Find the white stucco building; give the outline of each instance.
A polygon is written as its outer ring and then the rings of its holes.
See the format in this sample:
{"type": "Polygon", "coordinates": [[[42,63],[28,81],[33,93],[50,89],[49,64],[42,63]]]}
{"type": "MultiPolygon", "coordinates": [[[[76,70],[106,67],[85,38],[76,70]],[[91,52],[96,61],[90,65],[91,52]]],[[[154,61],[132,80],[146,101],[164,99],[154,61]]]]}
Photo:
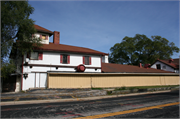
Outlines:
{"type": "Polygon", "coordinates": [[[18,59],[17,66],[17,74],[21,75],[17,75],[16,82],[16,87],[15,92],[17,92],[21,90],[27,90],[30,88],[45,88],[47,85],[47,72],[98,72],[96,73],[101,72],[101,63],[108,63],[108,54],[87,48],[60,44],[60,32],[56,31],[53,32],[37,25],[33,26],[37,29],[37,33],[33,34],[33,36],[42,39],[41,43],[44,44],[39,48],[35,48],[33,52],[25,54],[22,58],[18,59]],[[49,38],[52,34],[53,36],[53,43],[49,43],[49,38]]]}
{"type": "Polygon", "coordinates": [[[163,70],[172,72],[179,73],[179,58],[176,59],[162,60],[159,59],[154,62],[151,66],[151,68],[163,70]]]}

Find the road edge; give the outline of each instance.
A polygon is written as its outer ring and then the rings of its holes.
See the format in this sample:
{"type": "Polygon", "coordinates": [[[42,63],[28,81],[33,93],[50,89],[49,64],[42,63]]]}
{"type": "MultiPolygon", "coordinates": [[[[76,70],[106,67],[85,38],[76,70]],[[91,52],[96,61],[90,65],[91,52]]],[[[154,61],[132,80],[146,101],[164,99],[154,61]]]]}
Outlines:
{"type": "Polygon", "coordinates": [[[89,97],[81,98],[65,99],[59,99],[43,100],[38,100],[22,101],[15,101],[1,102],[1,104],[0,102],[1,106],[12,105],[19,105],[28,104],[32,104],[47,103],[62,102],[67,102],[78,101],[82,101],[95,100],[100,99],[111,98],[120,97],[129,96],[140,95],[149,94],[160,93],[167,92],[171,92],[171,90],[166,90],[164,91],[157,91],[151,92],[135,93],[125,94],[113,95],[99,96],[89,97]]]}

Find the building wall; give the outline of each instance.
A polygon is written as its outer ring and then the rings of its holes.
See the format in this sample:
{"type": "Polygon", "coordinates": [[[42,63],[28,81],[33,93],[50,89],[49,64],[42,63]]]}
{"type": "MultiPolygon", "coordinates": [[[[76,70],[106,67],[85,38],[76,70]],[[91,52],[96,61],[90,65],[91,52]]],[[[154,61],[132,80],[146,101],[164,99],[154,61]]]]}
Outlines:
{"type": "Polygon", "coordinates": [[[48,77],[48,88],[92,88],[90,87],[97,88],[102,88],[115,87],[119,87],[126,86],[124,87],[135,86],[152,86],[171,85],[179,85],[179,77],[178,75],[166,74],[165,75],[159,74],[154,75],[154,74],[111,74],[106,73],[105,75],[104,73],[102,74],[79,74],[68,73],[66,74],[50,73],[48,77]]]}
{"type": "Polygon", "coordinates": [[[109,63],[108,56],[109,55],[104,55],[106,56],[102,56],[102,62],[105,63],[109,63]]]}
{"type": "Polygon", "coordinates": [[[157,69],[156,65],[159,64],[161,65],[161,70],[169,71],[174,72],[176,71],[171,67],[161,62],[158,61],[152,65],[151,68],[157,69]],[[162,68],[165,66],[167,68],[162,68]]]}
{"type": "MultiPolygon", "coordinates": [[[[67,66],[72,66],[76,67],[80,64],[83,64],[83,56],[90,56],[91,58],[91,65],[85,65],[86,69],[85,68],[85,72],[99,72],[100,74],[101,70],[101,59],[100,56],[93,55],[89,55],[71,54],[67,54],[70,55],[70,64],[64,64],[60,63],[60,57],[61,53],[45,52],[43,52],[43,58],[42,60],[27,60],[26,58],[26,54],[24,57],[24,64],[26,60],[27,61],[28,61],[28,64],[45,65],[50,65],[67,66]],[[90,68],[87,67],[99,67],[100,69],[90,68]]],[[[76,72],[75,68],[68,67],[58,67],[58,69],[55,68],[57,67],[51,66],[53,67],[43,66],[32,66],[32,68],[29,67],[31,66],[23,66],[23,74],[26,73],[28,74],[28,77],[25,79],[23,76],[23,83],[22,90],[27,90],[30,88],[43,88],[47,86],[47,72],[65,72],[63,71],[70,72],[76,72]]],[[[65,54],[67,53],[63,53],[61,54],[65,54]]]]}

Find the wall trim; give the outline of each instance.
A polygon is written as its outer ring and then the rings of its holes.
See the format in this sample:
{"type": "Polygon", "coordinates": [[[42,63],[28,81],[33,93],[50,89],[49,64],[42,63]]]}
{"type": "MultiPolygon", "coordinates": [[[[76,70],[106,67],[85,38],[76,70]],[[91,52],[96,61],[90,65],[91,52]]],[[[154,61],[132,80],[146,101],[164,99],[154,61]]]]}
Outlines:
{"type": "MultiPolygon", "coordinates": [[[[52,65],[38,64],[22,64],[25,66],[30,66],[43,67],[56,67],[60,68],[58,67],[69,68],[76,68],[78,66],[73,66],[59,65],[52,65]]],[[[101,69],[101,67],[89,67],[85,66],[86,69],[101,69]]]]}
{"type": "Polygon", "coordinates": [[[84,75],[99,76],[179,76],[179,74],[175,73],[78,73],[80,72],[76,73],[66,73],[62,72],[64,73],[50,72],[46,72],[50,75],[84,75]]]}

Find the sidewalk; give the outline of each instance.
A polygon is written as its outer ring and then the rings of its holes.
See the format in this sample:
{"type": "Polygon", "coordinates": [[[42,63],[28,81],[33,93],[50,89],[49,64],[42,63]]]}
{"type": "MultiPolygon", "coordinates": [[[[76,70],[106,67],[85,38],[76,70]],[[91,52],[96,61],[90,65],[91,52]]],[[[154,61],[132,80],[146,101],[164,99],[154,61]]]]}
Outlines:
{"type": "Polygon", "coordinates": [[[3,93],[1,95],[1,102],[14,101],[18,101],[35,100],[42,100],[59,99],[64,99],[75,98],[90,97],[106,95],[106,91],[104,90],[99,90],[83,89],[33,89],[24,93],[22,92],[17,93],[13,92],[3,93]]]}
{"type": "Polygon", "coordinates": [[[1,105],[6,105],[25,104],[32,104],[39,103],[56,102],[73,101],[88,100],[101,99],[105,98],[109,98],[125,96],[139,95],[146,94],[150,94],[168,92],[179,93],[179,88],[172,88],[168,90],[162,90],[150,91],[131,93],[125,94],[121,94],[107,95],[107,90],[101,90],[83,89],[35,89],[28,91],[24,93],[20,92],[18,93],[13,92],[3,93],[1,95],[1,105]]]}

